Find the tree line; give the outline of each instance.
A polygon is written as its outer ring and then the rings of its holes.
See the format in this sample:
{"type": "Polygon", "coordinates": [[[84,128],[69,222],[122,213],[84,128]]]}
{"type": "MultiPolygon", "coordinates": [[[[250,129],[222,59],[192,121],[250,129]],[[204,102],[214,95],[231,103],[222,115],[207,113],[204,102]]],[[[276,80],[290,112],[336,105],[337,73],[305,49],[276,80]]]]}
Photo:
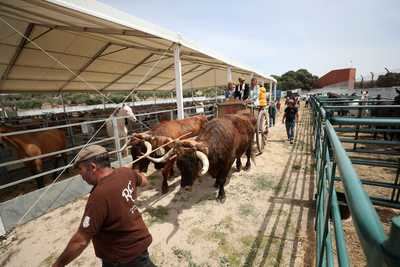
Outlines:
{"type": "MultiPolygon", "coordinates": [[[[37,109],[42,108],[46,105],[51,106],[57,106],[62,105],[61,97],[57,94],[53,93],[20,93],[16,94],[2,94],[0,101],[0,107],[10,107],[24,110],[25,109],[37,109]]],[[[63,94],[64,105],[97,105],[105,103],[121,103],[130,92],[121,92],[105,93],[108,99],[105,99],[96,92],[67,92],[63,94]]],[[[133,97],[129,97],[126,101],[129,102],[134,101],[153,100],[154,98],[161,99],[176,97],[175,92],[167,91],[137,91],[133,93],[133,97]]],[[[195,90],[187,89],[183,90],[183,97],[185,98],[194,96],[194,97],[198,96],[215,97],[215,95],[223,95],[224,88],[219,88],[211,87],[209,88],[204,88],[195,90]]]]}
{"type": "Polygon", "coordinates": [[[364,81],[365,80],[357,81],[355,84],[355,88],[364,88],[383,87],[387,87],[400,86],[400,73],[392,72],[387,71],[389,72],[385,73],[387,74],[379,75],[375,82],[372,78],[372,80],[364,81]]]}
{"type": "Polygon", "coordinates": [[[280,90],[285,91],[300,88],[303,90],[310,90],[314,88],[315,88],[315,83],[319,78],[318,76],[314,75],[307,70],[305,69],[300,69],[296,71],[291,70],[287,72],[280,76],[276,75],[272,75],[277,81],[277,89],[280,90]]]}

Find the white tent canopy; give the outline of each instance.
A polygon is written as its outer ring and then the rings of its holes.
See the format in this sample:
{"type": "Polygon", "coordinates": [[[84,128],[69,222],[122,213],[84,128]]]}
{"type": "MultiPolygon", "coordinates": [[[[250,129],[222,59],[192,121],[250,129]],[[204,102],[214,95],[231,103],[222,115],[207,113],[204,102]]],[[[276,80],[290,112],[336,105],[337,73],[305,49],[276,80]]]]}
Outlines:
{"type": "Polygon", "coordinates": [[[95,1],[73,0],[66,1],[56,0],[43,1],[35,0],[1,0],[0,8],[0,92],[37,92],[86,91],[96,89],[102,91],[123,91],[135,89],[142,90],[175,90],[174,46],[179,45],[183,88],[201,88],[227,85],[227,69],[230,67],[232,80],[236,82],[239,76],[248,80],[252,75],[266,82],[276,82],[274,78],[200,48],[177,34],[126,14],[111,7],[95,1]],[[15,30],[26,36],[29,40],[22,37],[15,30]],[[56,58],[58,62],[48,56],[56,58]],[[49,55],[40,50],[45,50],[49,55]]]}

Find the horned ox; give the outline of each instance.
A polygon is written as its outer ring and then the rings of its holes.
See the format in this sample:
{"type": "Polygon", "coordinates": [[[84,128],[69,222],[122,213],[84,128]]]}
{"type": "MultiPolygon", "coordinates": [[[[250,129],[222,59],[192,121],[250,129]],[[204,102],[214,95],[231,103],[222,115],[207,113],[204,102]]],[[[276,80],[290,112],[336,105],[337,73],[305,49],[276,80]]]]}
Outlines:
{"type": "Polygon", "coordinates": [[[204,128],[197,137],[187,140],[177,141],[175,145],[174,150],[177,155],[177,165],[181,173],[181,187],[186,189],[191,188],[195,180],[198,175],[203,175],[208,172],[216,181],[215,185],[219,188],[217,200],[223,201],[225,198],[224,186],[232,165],[236,158],[237,161],[237,169],[241,168],[240,157],[246,152],[247,160],[245,169],[249,169],[251,165],[250,160],[252,156],[252,147],[254,135],[254,123],[249,116],[243,115],[228,115],[221,118],[214,119],[207,123],[204,128]]]}
{"type": "MultiPolygon", "coordinates": [[[[143,133],[133,135],[130,143],[132,147],[131,149],[132,159],[136,160],[144,154],[150,154],[150,151],[170,142],[175,139],[184,135],[184,138],[188,138],[196,136],[202,128],[207,123],[207,117],[203,115],[201,115],[179,120],[164,121],[152,127],[150,131],[143,133]]],[[[177,157],[170,157],[172,151],[171,148],[175,145],[172,143],[159,150],[166,154],[160,158],[153,158],[155,153],[134,163],[131,168],[138,169],[142,172],[146,172],[149,166],[150,160],[154,161],[156,169],[162,169],[163,180],[162,185],[162,193],[168,192],[168,184],[167,180],[173,173],[173,168],[176,158],[177,157]]]]}

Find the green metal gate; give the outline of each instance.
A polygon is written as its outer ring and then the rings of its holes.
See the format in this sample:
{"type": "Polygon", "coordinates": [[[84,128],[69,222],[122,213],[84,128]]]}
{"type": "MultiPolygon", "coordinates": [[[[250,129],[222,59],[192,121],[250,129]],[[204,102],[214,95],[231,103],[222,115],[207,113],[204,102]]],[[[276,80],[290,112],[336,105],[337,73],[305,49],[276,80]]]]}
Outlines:
{"type": "MultiPolygon", "coordinates": [[[[351,266],[351,261],[348,254],[341,218],[340,208],[335,187],[335,179],[339,179],[343,184],[346,201],[367,262],[368,266],[400,266],[400,216],[393,217],[389,237],[385,234],[382,223],[379,218],[370,198],[363,188],[362,184],[344,147],[333,126],[336,123],[342,124],[363,125],[369,124],[376,125],[392,125],[400,128],[400,118],[354,118],[334,116],[332,105],[325,97],[311,97],[310,101],[313,115],[314,154],[316,162],[317,186],[316,209],[316,221],[315,225],[316,231],[317,253],[316,266],[351,266]],[[327,102],[328,109],[324,109],[324,100],[327,102]],[[332,247],[336,244],[336,254],[332,247]]],[[[400,187],[395,184],[399,182],[397,174],[397,180],[392,189],[399,194],[400,187]]],[[[391,207],[389,199],[386,204],[391,207]]],[[[343,106],[336,110],[344,110],[343,106]]],[[[349,99],[340,99],[344,102],[349,99]]],[[[397,207],[395,202],[392,207],[397,207]]],[[[355,107],[356,110],[362,107],[355,107]]]]}

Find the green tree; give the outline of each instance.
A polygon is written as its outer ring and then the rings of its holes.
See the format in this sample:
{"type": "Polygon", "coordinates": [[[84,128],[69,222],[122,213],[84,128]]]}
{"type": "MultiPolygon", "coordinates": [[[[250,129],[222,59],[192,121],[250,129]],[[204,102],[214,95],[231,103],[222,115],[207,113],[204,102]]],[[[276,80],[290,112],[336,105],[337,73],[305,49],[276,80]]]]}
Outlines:
{"type": "Polygon", "coordinates": [[[400,85],[400,73],[388,72],[384,75],[379,75],[378,80],[377,78],[376,85],[379,87],[390,87],[400,85]]]}
{"type": "Polygon", "coordinates": [[[290,90],[298,88],[300,88],[304,90],[308,90],[312,89],[316,80],[318,80],[318,76],[311,74],[308,70],[304,69],[300,69],[296,71],[289,71],[283,74],[282,76],[272,75],[278,82],[278,86],[277,84],[278,89],[286,91],[286,90],[290,90]]]}

